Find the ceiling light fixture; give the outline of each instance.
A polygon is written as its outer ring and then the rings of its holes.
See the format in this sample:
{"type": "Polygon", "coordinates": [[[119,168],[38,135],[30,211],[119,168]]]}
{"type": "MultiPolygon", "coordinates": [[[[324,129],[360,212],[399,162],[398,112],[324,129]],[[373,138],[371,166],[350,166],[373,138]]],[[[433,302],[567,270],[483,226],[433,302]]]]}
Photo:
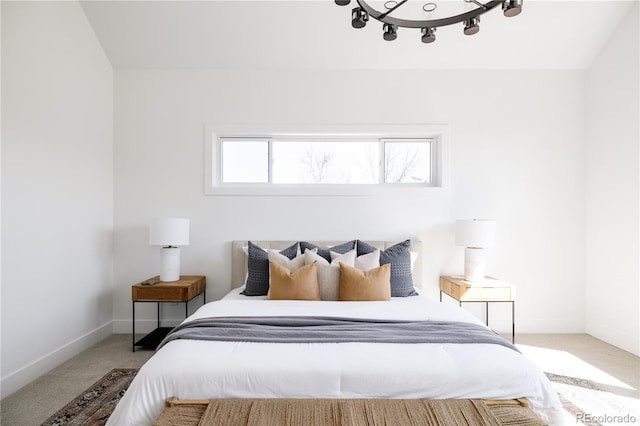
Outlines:
{"type": "Polygon", "coordinates": [[[423,43],[430,43],[435,42],[436,38],[435,34],[436,28],[428,27],[422,29],[422,37],[421,39],[423,43]]]}
{"type": "Polygon", "coordinates": [[[386,23],[383,26],[383,36],[384,40],[391,41],[396,39],[397,37],[397,26],[392,24],[386,23]]]}
{"type": "Polygon", "coordinates": [[[473,35],[479,32],[479,24],[480,18],[478,17],[473,17],[465,21],[464,26],[464,34],[467,35],[473,35]]]}
{"type": "MultiPolygon", "coordinates": [[[[522,0],[507,0],[503,2],[503,12],[504,16],[508,17],[512,17],[516,16],[520,14],[522,9],[522,0]]],[[[347,0],[342,0],[345,1],[347,0]]]]}
{"type": "MultiPolygon", "coordinates": [[[[428,19],[408,19],[404,16],[398,17],[391,15],[403,6],[409,0],[389,0],[384,3],[384,11],[380,11],[370,5],[371,1],[356,0],[358,7],[352,9],[352,27],[357,28],[365,27],[370,17],[383,23],[383,40],[395,40],[397,36],[397,29],[400,27],[420,29],[422,34],[421,39],[423,43],[431,43],[435,41],[435,32],[438,27],[462,23],[464,27],[464,34],[471,35],[478,33],[480,16],[498,6],[502,6],[504,17],[514,17],[521,13],[523,0],[494,0],[490,1],[468,0],[459,0],[466,10],[460,13],[443,16],[432,16],[438,7],[437,3],[429,2],[424,4],[422,10],[428,19]]],[[[336,5],[345,6],[350,4],[350,0],[335,0],[336,5]]]]}
{"type": "Polygon", "coordinates": [[[353,28],[361,28],[365,27],[366,23],[367,22],[369,17],[367,13],[361,7],[357,7],[353,9],[352,10],[352,24],[353,28]]]}

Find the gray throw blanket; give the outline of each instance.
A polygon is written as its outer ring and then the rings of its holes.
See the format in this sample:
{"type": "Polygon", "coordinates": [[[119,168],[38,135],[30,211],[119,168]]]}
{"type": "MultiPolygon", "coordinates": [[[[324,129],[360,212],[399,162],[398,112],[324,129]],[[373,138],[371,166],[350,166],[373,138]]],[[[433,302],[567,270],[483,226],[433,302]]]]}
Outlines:
{"type": "Polygon", "coordinates": [[[501,345],[519,352],[516,347],[492,331],[479,325],[460,322],[438,321],[416,321],[342,318],[338,317],[265,316],[263,317],[214,317],[198,319],[178,326],[171,331],[158,347],[158,349],[173,340],[180,339],[274,343],[334,343],[353,342],[414,344],[419,343],[454,343],[459,344],[468,343],[475,344],[484,343],[501,345]]]}

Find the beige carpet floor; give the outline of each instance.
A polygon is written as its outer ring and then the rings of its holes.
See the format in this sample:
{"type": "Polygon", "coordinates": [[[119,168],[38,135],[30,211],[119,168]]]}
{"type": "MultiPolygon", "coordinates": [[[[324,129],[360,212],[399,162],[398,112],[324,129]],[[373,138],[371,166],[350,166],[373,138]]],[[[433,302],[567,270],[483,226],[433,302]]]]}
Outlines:
{"type": "Polygon", "coordinates": [[[1,400],[0,425],[5,426],[34,426],[39,425],[58,410],[114,368],[139,368],[153,355],[153,351],[138,349],[135,353],[131,351],[131,335],[120,334],[111,336],[95,345],[66,362],[14,393],[1,400]]]}

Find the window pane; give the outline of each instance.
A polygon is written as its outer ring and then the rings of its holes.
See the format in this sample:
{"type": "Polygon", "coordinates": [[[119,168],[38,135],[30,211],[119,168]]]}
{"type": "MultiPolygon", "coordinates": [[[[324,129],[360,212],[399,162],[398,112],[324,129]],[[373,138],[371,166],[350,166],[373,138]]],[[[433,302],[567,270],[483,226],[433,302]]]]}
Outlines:
{"type": "Polygon", "coordinates": [[[384,149],[385,151],[385,183],[431,183],[431,141],[423,140],[421,141],[385,141],[384,149]]]}
{"type": "Polygon", "coordinates": [[[268,183],[268,175],[269,153],[268,140],[231,140],[227,139],[222,141],[222,181],[226,183],[268,183]]]}
{"type": "Polygon", "coordinates": [[[375,184],[379,183],[379,145],[378,141],[372,142],[325,141],[316,142],[302,141],[274,141],[272,146],[273,152],[273,168],[272,175],[273,183],[284,184],[375,184]]]}

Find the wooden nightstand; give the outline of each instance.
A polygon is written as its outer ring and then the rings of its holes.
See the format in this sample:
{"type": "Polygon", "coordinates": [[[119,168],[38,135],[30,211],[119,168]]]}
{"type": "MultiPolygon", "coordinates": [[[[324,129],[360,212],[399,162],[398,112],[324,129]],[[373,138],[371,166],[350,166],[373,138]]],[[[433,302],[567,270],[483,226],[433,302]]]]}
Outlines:
{"type": "Polygon", "coordinates": [[[459,307],[464,302],[484,302],[486,309],[485,322],[488,326],[488,317],[489,303],[498,302],[506,302],[511,303],[512,311],[512,342],[515,342],[515,287],[510,284],[491,277],[486,277],[485,281],[472,283],[465,281],[463,277],[449,276],[441,276],[439,285],[440,287],[440,300],[442,303],[442,293],[446,294],[459,302],[459,307]]]}
{"type": "MultiPolygon", "coordinates": [[[[158,282],[155,284],[146,284],[138,283],[132,286],[132,305],[133,309],[132,334],[132,349],[135,353],[135,346],[141,346],[155,349],[173,327],[160,327],[160,307],[161,303],[171,302],[174,303],[179,302],[185,304],[185,319],[188,315],[188,302],[195,298],[201,294],[203,295],[203,306],[206,301],[206,278],[203,276],[181,276],[179,281],[171,282],[158,282]],[[135,309],[136,303],[149,302],[157,303],[157,328],[136,342],[135,337],[135,309]]],[[[158,275],[146,281],[160,280],[158,275]]]]}

